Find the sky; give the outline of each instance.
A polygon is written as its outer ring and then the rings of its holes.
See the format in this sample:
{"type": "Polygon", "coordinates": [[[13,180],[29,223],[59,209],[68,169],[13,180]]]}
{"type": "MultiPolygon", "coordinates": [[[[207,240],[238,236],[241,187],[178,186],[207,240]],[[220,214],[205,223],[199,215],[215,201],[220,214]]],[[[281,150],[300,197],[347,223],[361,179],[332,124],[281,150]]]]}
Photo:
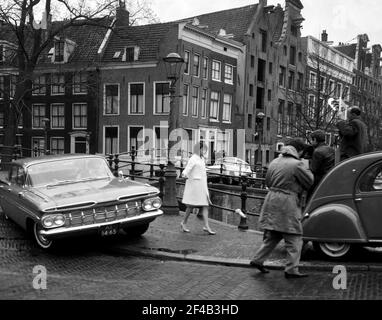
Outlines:
{"type": "MultiPolygon", "coordinates": [[[[302,36],[311,35],[318,38],[323,30],[327,30],[329,37],[329,41],[349,43],[354,42],[358,34],[368,33],[370,40],[369,45],[382,44],[382,1],[378,0],[301,0],[304,6],[302,14],[306,20],[303,24],[302,36]]],[[[258,3],[258,0],[150,0],[153,10],[162,22],[170,21],[202,14],[217,11],[258,3]]],[[[278,2],[284,7],[286,2],[283,0],[268,0],[268,5],[277,5],[278,2]]]]}

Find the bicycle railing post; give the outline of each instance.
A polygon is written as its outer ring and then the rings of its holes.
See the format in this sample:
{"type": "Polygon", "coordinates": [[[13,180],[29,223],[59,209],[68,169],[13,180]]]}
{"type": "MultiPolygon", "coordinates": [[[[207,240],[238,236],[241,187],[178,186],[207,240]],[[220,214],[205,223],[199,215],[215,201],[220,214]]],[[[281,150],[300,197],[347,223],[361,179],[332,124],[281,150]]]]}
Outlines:
{"type": "MultiPolygon", "coordinates": [[[[247,191],[247,181],[246,177],[242,177],[241,181],[242,183],[241,202],[241,210],[244,214],[245,215],[247,214],[246,205],[247,200],[248,196],[247,191]]],[[[247,218],[241,216],[240,221],[240,223],[238,227],[241,230],[248,230],[249,228],[247,222],[247,218]]]]}
{"type": "Polygon", "coordinates": [[[119,165],[120,159],[119,161],[119,156],[117,153],[114,157],[114,175],[117,176],[118,176],[119,165]]]}
{"type": "Polygon", "coordinates": [[[225,164],[221,163],[220,168],[220,183],[223,184],[223,173],[224,165],[225,164]]]}
{"type": "Polygon", "coordinates": [[[132,146],[131,157],[132,161],[131,166],[131,179],[134,180],[135,180],[135,167],[136,153],[135,146],[132,146]]]}
{"type": "Polygon", "coordinates": [[[165,171],[164,170],[165,166],[164,164],[160,164],[159,183],[159,187],[160,193],[159,195],[162,200],[163,200],[164,183],[164,175],[165,171]]]}

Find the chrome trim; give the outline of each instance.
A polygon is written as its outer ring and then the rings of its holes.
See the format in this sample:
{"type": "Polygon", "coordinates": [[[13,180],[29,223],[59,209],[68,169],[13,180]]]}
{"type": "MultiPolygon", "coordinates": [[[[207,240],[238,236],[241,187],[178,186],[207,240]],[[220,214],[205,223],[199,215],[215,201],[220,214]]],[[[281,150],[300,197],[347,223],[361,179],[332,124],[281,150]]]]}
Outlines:
{"type": "Polygon", "coordinates": [[[58,211],[65,212],[74,210],[87,209],[93,207],[99,203],[94,201],[89,201],[87,202],[77,203],[66,205],[65,206],[48,208],[43,210],[44,213],[51,213],[53,214],[58,211]]]}
{"type": "Polygon", "coordinates": [[[368,240],[368,242],[373,243],[382,243],[382,240],[368,240]]]}
{"type": "Polygon", "coordinates": [[[158,193],[156,193],[150,192],[152,193],[137,194],[127,195],[121,196],[116,199],[119,201],[129,201],[140,200],[146,200],[141,198],[150,197],[158,196],[158,193]]]}
{"type": "Polygon", "coordinates": [[[69,228],[62,227],[54,229],[48,230],[41,230],[40,233],[43,236],[48,236],[46,237],[52,236],[72,233],[73,232],[95,229],[99,228],[103,226],[111,225],[116,224],[122,224],[128,222],[132,222],[151,218],[155,218],[164,214],[162,210],[157,210],[145,213],[138,216],[130,217],[123,219],[115,221],[95,224],[75,227],[67,227],[69,228]]]}

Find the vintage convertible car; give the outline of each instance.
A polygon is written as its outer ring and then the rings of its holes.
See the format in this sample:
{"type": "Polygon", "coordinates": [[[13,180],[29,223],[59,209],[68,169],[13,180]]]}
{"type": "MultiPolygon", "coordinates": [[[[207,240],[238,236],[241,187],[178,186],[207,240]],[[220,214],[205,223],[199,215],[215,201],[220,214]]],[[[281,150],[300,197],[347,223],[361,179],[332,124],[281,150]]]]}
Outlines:
{"type": "Polygon", "coordinates": [[[87,155],[62,155],[58,156],[46,156],[37,158],[21,159],[13,162],[5,178],[0,179],[0,204],[5,215],[32,234],[38,245],[44,249],[50,249],[58,239],[80,235],[97,233],[103,236],[116,235],[121,228],[130,236],[137,236],[144,233],[155,218],[163,214],[161,210],[161,200],[158,196],[160,190],[151,186],[114,176],[108,166],[106,159],[101,156],[87,155]]]}
{"type": "Polygon", "coordinates": [[[312,241],[315,249],[327,257],[336,259],[348,255],[355,246],[382,247],[382,152],[376,152],[355,157],[340,163],[327,174],[314,193],[304,212],[303,224],[304,238],[305,242],[312,241]]]}

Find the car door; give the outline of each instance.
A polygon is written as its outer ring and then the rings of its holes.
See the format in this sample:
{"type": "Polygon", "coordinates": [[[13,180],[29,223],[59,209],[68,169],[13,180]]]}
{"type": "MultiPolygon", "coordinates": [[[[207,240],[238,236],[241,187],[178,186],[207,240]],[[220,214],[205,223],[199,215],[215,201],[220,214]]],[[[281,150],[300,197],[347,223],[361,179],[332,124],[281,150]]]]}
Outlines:
{"type": "Polygon", "coordinates": [[[24,203],[21,199],[20,195],[23,191],[23,188],[25,180],[25,173],[23,167],[17,165],[13,165],[10,170],[9,181],[11,185],[2,187],[5,189],[4,196],[2,200],[5,212],[9,217],[19,225],[23,226],[25,220],[24,203]]]}
{"type": "Polygon", "coordinates": [[[365,171],[362,174],[356,185],[354,202],[356,202],[357,209],[366,233],[369,239],[382,239],[382,166],[382,162],[381,162],[370,167],[365,171]]]}

